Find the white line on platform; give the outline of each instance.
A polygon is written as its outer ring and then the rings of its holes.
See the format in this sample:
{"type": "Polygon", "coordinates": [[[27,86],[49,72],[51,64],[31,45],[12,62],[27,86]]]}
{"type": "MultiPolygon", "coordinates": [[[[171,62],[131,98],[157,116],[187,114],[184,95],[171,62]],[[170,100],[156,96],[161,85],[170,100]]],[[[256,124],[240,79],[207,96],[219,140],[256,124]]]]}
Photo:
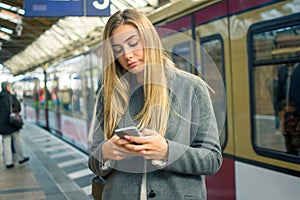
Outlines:
{"type": "Polygon", "coordinates": [[[59,163],[58,166],[62,168],[74,165],[81,163],[83,163],[87,164],[88,158],[77,158],[79,159],[74,159],[72,160],[59,163]]]}
{"type": "Polygon", "coordinates": [[[79,171],[78,171],[68,174],[68,176],[72,179],[74,179],[89,175],[93,174],[90,169],[84,169],[79,171]]]}

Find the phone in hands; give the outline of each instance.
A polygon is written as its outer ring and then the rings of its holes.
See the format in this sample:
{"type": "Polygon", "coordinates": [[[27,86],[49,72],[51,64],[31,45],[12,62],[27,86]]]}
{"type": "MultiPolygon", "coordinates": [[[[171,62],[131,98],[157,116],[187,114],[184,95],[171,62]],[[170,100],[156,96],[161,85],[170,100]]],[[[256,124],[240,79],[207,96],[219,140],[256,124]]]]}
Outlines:
{"type": "Polygon", "coordinates": [[[142,136],[141,132],[136,128],[138,127],[132,126],[128,127],[122,128],[118,129],[117,129],[113,132],[116,134],[122,139],[124,139],[124,135],[137,136],[142,136]]]}

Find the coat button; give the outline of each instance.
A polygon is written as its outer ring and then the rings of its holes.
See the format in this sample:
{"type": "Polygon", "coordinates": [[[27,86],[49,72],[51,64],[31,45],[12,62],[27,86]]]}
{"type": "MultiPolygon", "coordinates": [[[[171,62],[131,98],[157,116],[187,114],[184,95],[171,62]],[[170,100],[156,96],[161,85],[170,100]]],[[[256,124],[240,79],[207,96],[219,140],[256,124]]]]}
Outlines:
{"type": "Polygon", "coordinates": [[[153,191],[152,189],[148,195],[149,198],[154,198],[156,195],[153,191]]]}

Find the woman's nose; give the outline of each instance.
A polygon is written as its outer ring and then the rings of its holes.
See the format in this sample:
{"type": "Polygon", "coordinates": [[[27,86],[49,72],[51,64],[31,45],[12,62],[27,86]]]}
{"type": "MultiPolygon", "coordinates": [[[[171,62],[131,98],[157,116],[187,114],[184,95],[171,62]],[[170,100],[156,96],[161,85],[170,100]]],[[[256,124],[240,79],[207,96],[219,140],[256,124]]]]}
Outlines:
{"type": "Polygon", "coordinates": [[[128,48],[125,48],[124,51],[124,56],[127,60],[128,59],[133,57],[133,50],[128,48]]]}

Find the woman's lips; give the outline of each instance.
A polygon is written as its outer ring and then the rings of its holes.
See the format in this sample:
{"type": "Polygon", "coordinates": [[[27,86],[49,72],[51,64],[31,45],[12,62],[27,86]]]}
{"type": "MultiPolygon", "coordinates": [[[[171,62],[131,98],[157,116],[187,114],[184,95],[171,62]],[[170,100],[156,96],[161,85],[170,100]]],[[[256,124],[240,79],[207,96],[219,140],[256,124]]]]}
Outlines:
{"type": "Polygon", "coordinates": [[[139,62],[140,61],[134,61],[136,62],[132,62],[128,63],[128,67],[130,67],[130,68],[138,66],[139,62]]]}

